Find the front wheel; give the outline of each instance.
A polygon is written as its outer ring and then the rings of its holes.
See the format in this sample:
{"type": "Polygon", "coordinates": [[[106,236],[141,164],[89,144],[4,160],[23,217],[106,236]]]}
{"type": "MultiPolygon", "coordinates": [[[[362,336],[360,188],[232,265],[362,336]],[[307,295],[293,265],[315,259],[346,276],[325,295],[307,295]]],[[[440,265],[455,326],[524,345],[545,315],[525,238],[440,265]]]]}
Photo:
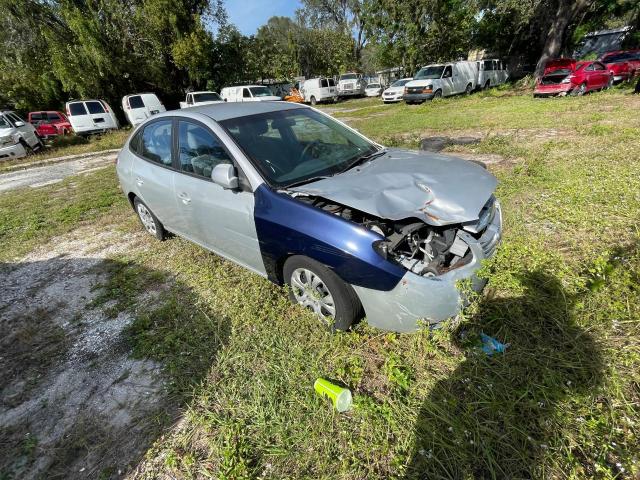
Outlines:
{"type": "Polygon", "coordinates": [[[311,96],[310,101],[311,105],[314,106],[317,104],[317,100],[316,100],[315,96],[311,96]]]}
{"type": "Polygon", "coordinates": [[[581,96],[585,94],[587,90],[587,88],[586,83],[582,83],[580,86],[573,90],[572,94],[575,96],[581,96]]]}
{"type": "Polygon", "coordinates": [[[340,279],[335,273],[319,262],[304,256],[292,256],[286,262],[283,269],[283,275],[286,282],[290,287],[289,295],[291,300],[310,310],[331,330],[347,330],[360,314],[362,308],[353,288],[340,279]]]}
{"type": "Polygon", "coordinates": [[[433,100],[437,100],[442,99],[442,91],[440,90],[438,90],[434,93],[433,100]]]}

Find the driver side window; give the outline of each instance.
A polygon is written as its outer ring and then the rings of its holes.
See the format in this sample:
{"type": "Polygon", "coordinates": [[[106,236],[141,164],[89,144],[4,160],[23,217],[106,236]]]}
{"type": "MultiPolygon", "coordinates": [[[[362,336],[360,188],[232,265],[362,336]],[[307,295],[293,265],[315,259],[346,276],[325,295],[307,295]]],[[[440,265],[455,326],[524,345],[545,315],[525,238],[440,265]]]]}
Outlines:
{"type": "Polygon", "coordinates": [[[243,98],[251,98],[251,94],[247,88],[244,88],[243,91],[243,98]]]}
{"type": "Polygon", "coordinates": [[[442,78],[451,78],[452,76],[452,67],[450,66],[446,66],[442,78]]]}
{"type": "Polygon", "coordinates": [[[210,179],[213,168],[217,165],[223,163],[231,164],[232,161],[218,138],[209,130],[203,126],[192,122],[180,120],[178,123],[178,147],[180,167],[181,171],[191,173],[204,178],[210,179]]]}

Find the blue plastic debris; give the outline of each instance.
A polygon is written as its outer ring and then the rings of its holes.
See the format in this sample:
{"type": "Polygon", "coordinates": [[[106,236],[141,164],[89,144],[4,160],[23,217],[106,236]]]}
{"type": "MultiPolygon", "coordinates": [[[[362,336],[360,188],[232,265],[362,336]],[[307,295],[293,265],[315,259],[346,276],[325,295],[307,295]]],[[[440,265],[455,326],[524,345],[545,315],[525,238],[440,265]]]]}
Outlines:
{"type": "Polygon", "coordinates": [[[482,342],[482,351],[489,356],[493,355],[495,353],[503,353],[510,344],[504,344],[498,341],[498,340],[483,333],[480,333],[480,337],[482,342]]]}

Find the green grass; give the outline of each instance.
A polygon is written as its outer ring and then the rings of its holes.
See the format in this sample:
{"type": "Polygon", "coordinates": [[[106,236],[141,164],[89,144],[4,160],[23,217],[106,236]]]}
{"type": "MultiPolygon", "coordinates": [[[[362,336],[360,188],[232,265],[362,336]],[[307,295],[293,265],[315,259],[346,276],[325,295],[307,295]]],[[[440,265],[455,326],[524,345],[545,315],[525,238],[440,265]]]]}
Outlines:
{"type": "MultiPolygon", "coordinates": [[[[161,243],[148,238],[139,251],[129,253],[109,275],[100,301],[119,300],[116,309],[127,309],[136,315],[129,332],[134,355],[163,361],[174,393],[184,406],[184,418],[150,449],[137,477],[318,479],[409,478],[587,478],[610,479],[632,478],[640,473],[640,242],[640,116],[640,99],[624,89],[577,98],[538,100],[505,89],[413,107],[398,105],[377,107],[373,100],[351,101],[338,105],[353,111],[335,113],[378,141],[412,144],[423,134],[478,135],[484,140],[477,145],[457,149],[466,153],[499,154],[505,161],[491,167],[500,180],[498,192],[505,216],[504,240],[494,261],[485,267],[489,286],[459,322],[435,331],[400,335],[374,330],[362,322],[350,333],[328,334],[310,314],[288,303],[284,290],[178,237],[161,243]],[[312,390],[318,376],[336,380],[353,389],[355,407],[348,413],[338,414],[312,390]],[[477,349],[481,331],[509,344],[506,354],[487,357],[477,349]],[[159,301],[143,303],[136,298],[148,290],[160,289],[159,301]]],[[[139,229],[124,213],[128,207],[119,197],[111,169],[83,177],[84,187],[54,186],[27,192],[28,203],[20,203],[18,192],[1,194],[2,220],[2,252],[24,252],[81,222],[99,222],[108,214],[113,228],[139,229]],[[46,198],[60,188],[68,188],[60,201],[76,206],[68,216],[46,198]],[[63,221],[51,221],[47,212],[56,213],[63,221]]]]}

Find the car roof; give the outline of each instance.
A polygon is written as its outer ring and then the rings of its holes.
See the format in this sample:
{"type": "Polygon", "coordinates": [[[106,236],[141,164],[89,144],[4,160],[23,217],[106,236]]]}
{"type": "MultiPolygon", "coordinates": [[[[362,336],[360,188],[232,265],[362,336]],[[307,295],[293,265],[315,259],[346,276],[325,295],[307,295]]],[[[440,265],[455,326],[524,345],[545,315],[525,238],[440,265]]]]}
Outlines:
{"type": "MultiPolygon", "coordinates": [[[[310,107],[294,103],[279,101],[261,101],[259,102],[227,102],[210,105],[196,106],[181,110],[184,112],[190,112],[199,113],[207,116],[216,121],[223,121],[228,119],[278,111],[284,111],[310,107]]],[[[173,112],[166,112],[169,115],[173,112]]]]}

